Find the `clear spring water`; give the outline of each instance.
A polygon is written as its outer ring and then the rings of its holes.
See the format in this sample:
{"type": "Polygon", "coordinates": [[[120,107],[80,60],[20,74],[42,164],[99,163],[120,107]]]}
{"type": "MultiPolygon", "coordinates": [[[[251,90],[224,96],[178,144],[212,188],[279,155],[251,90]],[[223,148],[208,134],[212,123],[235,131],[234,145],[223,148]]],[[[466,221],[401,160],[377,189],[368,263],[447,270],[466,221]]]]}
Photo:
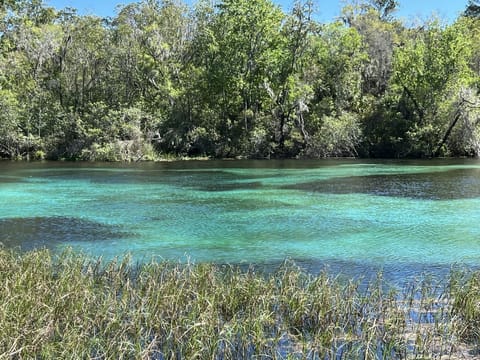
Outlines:
{"type": "Polygon", "coordinates": [[[442,271],[455,264],[480,265],[480,161],[468,160],[403,161],[323,160],[319,161],[202,161],[132,164],[78,163],[22,163],[0,162],[0,242],[9,247],[20,247],[26,250],[36,247],[48,247],[57,252],[68,246],[94,256],[109,258],[129,253],[137,260],[156,258],[272,266],[289,258],[312,270],[326,266],[352,274],[382,268],[400,278],[426,270],[442,271]]]}

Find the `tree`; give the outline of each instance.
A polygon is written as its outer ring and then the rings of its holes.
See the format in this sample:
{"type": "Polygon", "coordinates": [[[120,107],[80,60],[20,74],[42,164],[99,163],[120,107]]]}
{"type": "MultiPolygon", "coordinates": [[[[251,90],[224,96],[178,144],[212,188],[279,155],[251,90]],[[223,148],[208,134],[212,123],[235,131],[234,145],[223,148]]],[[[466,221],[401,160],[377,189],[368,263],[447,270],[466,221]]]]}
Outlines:
{"type": "Polygon", "coordinates": [[[272,137],[274,141],[274,147],[270,150],[280,156],[289,156],[308,146],[310,138],[306,128],[305,117],[312,95],[312,88],[306,76],[306,66],[309,58],[312,42],[316,27],[312,19],[313,11],[313,1],[295,1],[291,14],[286,19],[279,34],[278,49],[271,55],[275,61],[271,63],[271,67],[264,83],[271,101],[269,106],[273,119],[274,125],[272,137]]]}
{"type": "Polygon", "coordinates": [[[359,123],[363,109],[362,74],[367,58],[362,38],[358,31],[353,28],[345,27],[340,21],[323,27],[314,47],[314,53],[317,54],[310,71],[314,71],[316,80],[313,84],[314,97],[310,111],[310,118],[308,130],[312,135],[312,144],[308,152],[309,156],[355,156],[360,134],[359,123]],[[331,136],[336,133],[340,136],[331,136]]]}
{"type": "Polygon", "coordinates": [[[25,155],[25,139],[19,121],[21,108],[15,96],[15,94],[7,90],[0,90],[0,157],[6,157],[14,159],[18,159],[25,155]]]}
{"type": "Polygon", "coordinates": [[[479,18],[480,16],[480,1],[478,0],[469,0],[466,10],[464,12],[464,16],[469,17],[475,18],[479,18]]]}
{"type": "Polygon", "coordinates": [[[404,45],[395,51],[394,70],[391,89],[398,97],[398,102],[395,106],[393,120],[404,124],[403,128],[404,134],[399,133],[392,135],[400,139],[403,149],[401,155],[432,156],[439,155],[438,146],[447,129],[451,112],[449,111],[461,87],[468,84],[473,77],[468,63],[471,55],[471,40],[466,27],[461,22],[443,28],[435,21],[422,28],[409,30],[413,32],[404,45]]]}
{"type": "Polygon", "coordinates": [[[34,0],[30,1],[20,1],[13,4],[8,9],[8,20],[2,36],[2,59],[3,66],[0,66],[2,87],[9,94],[9,98],[15,97],[15,101],[9,101],[9,103],[26,104],[17,108],[16,115],[17,130],[21,131],[16,138],[25,138],[23,149],[18,155],[29,157],[31,152],[43,151],[45,143],[44,138],[48,132],[47,128],[51,126],[51,120],[55,101],[50,95],[49,88],[54,80],[51,69],[58,46],[59,30],[54,22],[58,14],[51,8],[43,8],[40,1],[34,0]]]}
{"type": "Polygon", "coordinates": [[[205,94],[204,112],[209,115],[199,127],[212,135],[212,139],[217,139],[213,145],[216,155],[225,156],[248,152],[249,137],[257,126],[267,92],[264,86],[264,80],[268,75],[270,65],[276,58],[275,53],[278,46],[280,25],[283,17],[281,10],[269,0],[243,0],[239,1],[225,0],[217,5],[216,12],[207,25],[198,30],[196,42],[197,50],[201,53],[198,64],[203,74],[199,79],[205,94]]]}
{"type": "Polygon", "coordinates": [[[396,0],[369,0],[370,5],[377,11],[379,15],[382,20],[390,20],[392,13],[395,12],[398,6],[398,1],[396,0]]]}
{"type": "Polygon", "coordinates": [[[388,87],[389,81],[392,74],[392,65],[394,46],[399,43],[399,34],[403,31],[403,27],[399,22],[394,20],[390,15],[397,7],[397,2],[392,0],[371,0],[367,3],[362,3],[356,6],[351,5],[344,8],[343,15],[347,22],[348,26],[355,28],[363,38],[364,45],[368,54],[368,59],[363,70],[363,92],[374,97],[379,97],[383,96],[388,87]]]}
{"type": "Polygon", "coordinates": [[[291,12],[286,14],[270,0],[200,0],[193,9],[180,0],[143,0],[120,7],[118,16],[106,19],[81,15],[69,8],[57,11],[38,0],[0,1],[0,156],[14,158],[22,157],[121,160],[152,158],[154,151],[180,155],[226,157],[356,156],[362,154],[393,157],[455,155],[479,155],[480,134],[478,116],[480,77],[479,7],[478,0],[470,0],[464,15],[448,27],[432,20],[417,28],[405,27],[393,17],[398,0],[352,0],[343,10],[342,21],[323,24],[314,21],[313,0],[295,0],[291,12]]]}

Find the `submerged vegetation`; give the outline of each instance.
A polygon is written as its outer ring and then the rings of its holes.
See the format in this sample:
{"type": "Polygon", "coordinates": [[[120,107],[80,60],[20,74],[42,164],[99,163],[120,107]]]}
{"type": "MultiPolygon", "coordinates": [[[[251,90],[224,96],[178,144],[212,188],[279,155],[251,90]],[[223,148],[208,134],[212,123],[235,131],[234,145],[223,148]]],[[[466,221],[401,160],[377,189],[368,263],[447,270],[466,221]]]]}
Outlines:
{"type": "Polygon", "coordinates": [[[312,0],[294,0],[288,13],[270,0],[200,0],[190,6],[180,0],[143,0],[119,7],[116,16],[109,18],[78,14],[73,8],[58,10],[47,6],[40,0],[2,0],[0,4],[0,157],[14,159],[68,159],[122,161],[150,160],[171,156],[243,157],[260,158],[351,156],[394,157],[480,156],[480,14],[477,0],[465,1],[465,11],[449,24],[434,18],[407,24],[394,16],[402,0],[366,0],[346,2],[340,17],[327,24],[316,21],[316,10],[322,12],[322,1],[317,8],[312,0]]]}
{"type": "Polygon", "coordinates": [[[133,265],[126,259],[104,263],[100,259],[92,260],[69,251],[55,257],[46,249],[20,254],[10,250],[0,250],[0,355],[10,358],[63,358],[224,359],[429,359],[475,358],[479,346],[480,300],[480,272],[452,273],[449,279],[438,281],[425,277],[399,289],[387,285],[380,275],[371,282],[342,280],[323,273],[312,276],[287,263],[271,274],[259,274],[252,268],[244,270],[231,266],[163,262],[133,265]]]}

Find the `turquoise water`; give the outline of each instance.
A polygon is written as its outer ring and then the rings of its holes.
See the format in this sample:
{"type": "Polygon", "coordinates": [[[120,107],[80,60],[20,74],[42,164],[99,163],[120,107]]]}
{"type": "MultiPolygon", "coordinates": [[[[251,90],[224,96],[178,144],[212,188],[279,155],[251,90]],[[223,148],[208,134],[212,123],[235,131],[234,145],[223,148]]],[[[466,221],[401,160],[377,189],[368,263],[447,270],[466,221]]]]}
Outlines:
{"type": "Polygon", "coordinates": [[[0,241],[7,246],[28,249],[45,246],[56,251],[71,247],[91,255],[108,258],[129,253],[137,260],[156,258],[236,263],[275,264],[288,258],[312,268],[327,265],[356,272],[360,269],[385,267],[404,272],[433,268],[446,268],[458,263],[475,266],[480,264],[480,162],[475,160],[399,161],[324,160],[320,161],[218,161],[133,164],[61,163],[22,163],[0,162],[0,241]]]}

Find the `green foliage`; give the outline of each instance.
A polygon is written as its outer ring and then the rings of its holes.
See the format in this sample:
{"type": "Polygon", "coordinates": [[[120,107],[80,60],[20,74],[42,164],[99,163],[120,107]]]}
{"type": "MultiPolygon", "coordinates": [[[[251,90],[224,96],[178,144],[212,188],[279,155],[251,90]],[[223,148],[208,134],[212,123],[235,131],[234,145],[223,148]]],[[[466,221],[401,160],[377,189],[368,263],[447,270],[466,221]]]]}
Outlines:
{"type": "Polygon", "coordinates": [[[0,153],[8,157],[16,158],[21,155],[20,138],[21,136],[18,122],[20,109],[14,93],[10,91],[0,90],[0,153]]]}
{"type": "Polygon", "coordinates": [[[480,16],[480,2],[477,0],[469,0],[468,3],[467,7],[464,13],[464,16],[469,17],[475,18],[479,18],[480,16]]]}
{"type": "Polygon", "coordinates": [[[389,111],[393,120],[404,124],[400,128],[395,125],[390,132],[391,136],[400,140],[404,149],[400,156],[436,156],[439,143],[451,124],[451,114],[455,99],[462,86],[467,86],[472,80],[473,75],[468,65],[471,54],[471,40],[465,27],[461,22],[443,28],[436,22],[432,22],[426,29],[416,30],[408,30],[413,34],[394,52],[394,64],[390,90],[393,97],[389,111]]]}
{"type": "MultiPolygon", "coordinates": [[[[404,156],[478,155],[478,93],[480,86],[480,29],[478,19],[470,13],[447,26],[431,20],[416,28],[407,28],[393,16],[399,2],[391,0],[368,0],[347,4],[342,13],[343,20],[325,24],[315,21],[312,0],[294,0],[290,13],[285,13],[270,0],[223,0],[215,3],[205,0],[190,8],[180,0],[146,0],[122,6],[113,19],[78,15],[74,9],[54,10],[35,0],[3,1],[0,12],[0,156],[15,159],[39,158],[126,161],[156,158],[160,156],[254,157],[259,158],[309,156],[404,156]]],[[[473,1],[467,9],[475,10],[473,1]]]]}
{"type": "Polygon", "coordinates": [[[353,113],[343,113],[342,115],[335,117],[324,115],[321,120],[321,125],[319,130],[315,135],[312,142],[313,145],[306,150],[306,155],[310,157],[343,157],[347,156],[354,157],[358,156],[358,147],[360,143],[362,132],[359,120],[353,113]]]}

